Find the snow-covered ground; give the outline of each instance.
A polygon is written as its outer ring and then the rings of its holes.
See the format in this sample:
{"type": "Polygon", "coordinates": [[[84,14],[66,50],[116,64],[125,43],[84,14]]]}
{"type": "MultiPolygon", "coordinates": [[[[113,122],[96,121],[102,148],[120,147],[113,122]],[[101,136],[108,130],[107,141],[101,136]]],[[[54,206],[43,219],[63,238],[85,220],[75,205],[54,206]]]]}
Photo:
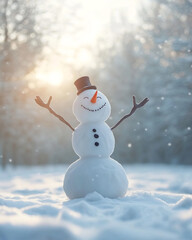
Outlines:
{"type": "Polygon", "coordinates": [[[0,240],[69,240],[73,239],[88,240],[134,240],[138,239],[155,240],[192,240],[192,167],[186,166],[146,165],[132,165],[126,167],[127,174],[129,181],[129,189],[125,198],[117,199],[107,199],[96,193],[89,194],[83,199],[68,200],[65,195],[62,188],[64,175],[66,168],[65,166],[34,167],[33,168],[21,167],[15,169],[9,168],[6,171],[0,170],[0,240]]]}

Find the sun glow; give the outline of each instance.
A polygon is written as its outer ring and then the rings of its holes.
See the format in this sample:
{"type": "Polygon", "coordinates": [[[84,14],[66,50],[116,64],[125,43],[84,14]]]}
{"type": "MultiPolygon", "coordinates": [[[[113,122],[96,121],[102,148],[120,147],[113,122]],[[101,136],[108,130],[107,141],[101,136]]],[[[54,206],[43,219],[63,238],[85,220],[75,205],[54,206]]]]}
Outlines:
{"type": "Polygon", "coordinates": [[[107,24],[112,21],[111,20],[112,16],[113,18],[117,17],[114,15],[118,14],[122,14],[125,11],[130,24],[138,24],[140,20],[139,13],[140,7],[142,6],[143,2],[144,1],[138,0],[120,0],[122,1],[117,0],[113,0],[109,2],[108,0],[96,0],[92,1],[88,0],[81,0],[81,2],[83,6],[84,13],[84,17],[90,20],[89,24],[90,23],[93,23],[93,30],[95,30],[95,27],[101,28],[105,25],[103,24],[107,24]]]}
{"type": "Polygon", "coordinates": [[[72,69],[68,66],[63,63],[60,58],[52,54],[43,61],[38,64],[38,66],[33,73],[33,76],[39,84],[49,85],[57,87],[63,84],[69,83],[70,81],[73,77],[72,73],[72,69]]]}
{"type": "Polygon", "coordinates": [[[45,83],[48,84],[55,86],[60,86],[63,81],[63,75],[62,71],[56,70],[52,70],[54,71],[46,72],[40,72],[36,73],[36,79],[45,83]]]}
{"type": "Polygon", "coordinates": [[[99,48],[107,47],[111,47],[116,40],[117,36],[120,36],[129,26],[129,30],[135,26],[140,24],[139,10],[143,2],[140,0],[134,0],[130,1],[124,0],[113,0],[109,2],[108,0],[72,0],[79,5],[75,13],[79,20],[77,21],[69,15],[70,22],[65,23],[66,19],[66,10],[70,6],[61,5],[60,0],[56,0],[54,4],[57,10],[61,11],[55,25],[58,36],[56,37],[49,37],[49,46],[47,52],[45,50],[45,59],[39,65],[33,74],[40,85],[41,84],[47,84],[56,87],[74,80],[75,71],[81,72],[81,74],[87,75],[86,68],[97,68],[95,59],[97,56],[99,48]]]}

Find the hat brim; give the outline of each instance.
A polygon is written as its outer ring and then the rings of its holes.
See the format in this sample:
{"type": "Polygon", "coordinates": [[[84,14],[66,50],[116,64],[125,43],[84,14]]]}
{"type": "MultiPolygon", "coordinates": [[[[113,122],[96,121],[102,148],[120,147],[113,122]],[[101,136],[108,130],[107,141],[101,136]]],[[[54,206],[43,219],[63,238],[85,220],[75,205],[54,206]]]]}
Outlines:
{"type": "Polygon", "coordinates": [[[77,92],[77,96],[78,95],[84,91],[90,89],[97,89],[96,86],[89,86],[87,87],[82,88],[77,92]]]}

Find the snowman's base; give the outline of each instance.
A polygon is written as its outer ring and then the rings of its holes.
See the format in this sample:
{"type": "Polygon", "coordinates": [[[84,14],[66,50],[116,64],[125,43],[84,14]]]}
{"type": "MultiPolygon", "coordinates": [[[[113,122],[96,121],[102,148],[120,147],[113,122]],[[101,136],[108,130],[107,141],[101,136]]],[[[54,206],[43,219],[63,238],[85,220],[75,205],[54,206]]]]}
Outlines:
{"type": "Polygon", "coordinates": [[[69,199],[80,198],[85,197],[89,193],[93,192],[97,192],[104,197],[113,198],[122,197],[126,194],[128,186],[128,182],[126,174],[122,166],[118,162],[111,158],[97,158],[82,158],[76,161],[70,165],[65,175],[64,182],[64,190],[69,199]]]}

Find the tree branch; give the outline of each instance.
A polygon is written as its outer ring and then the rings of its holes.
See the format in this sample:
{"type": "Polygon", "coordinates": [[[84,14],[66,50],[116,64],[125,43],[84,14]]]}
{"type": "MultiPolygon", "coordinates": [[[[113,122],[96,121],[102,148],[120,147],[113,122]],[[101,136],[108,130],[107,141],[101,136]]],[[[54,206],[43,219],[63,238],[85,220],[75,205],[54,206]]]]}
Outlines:
{"type": "Polygon", "coordinates": [[[9,0],[5,0],[4,3],[4,10],[3,8],[4,11],[2,15],[3,19],[4,31],[4,44],[6,47],[6,45],[8,41],[8,27],[7,16],[8,4],[9,0]]]}
{"type": "Polygon", "coordinates": [[[57,117],[57,118],[71,128],[72,131],[74,131],[74,128],[61,116],[54,112],[54,110],[50,107],[51,99],[52,101],[52,97],[51,95],[47,103],[44,103],[40,97],[38,96],[36,96],[35,102],[42,107],[48,109],[50,113],[57,117]]]}
{"type": "Polygon", "coordinates": [[[149,100],[150,99],[146,98],[141,102],[138,104],[136,102],[135,96],[133,96],[133,107],[130,112],[130,113],[121,118],[111,129],[112,130],[117,127],[117,126],[121,124],[122,121],[129,117],[139,108],[140,108],[146,104],[149,100]]]}

